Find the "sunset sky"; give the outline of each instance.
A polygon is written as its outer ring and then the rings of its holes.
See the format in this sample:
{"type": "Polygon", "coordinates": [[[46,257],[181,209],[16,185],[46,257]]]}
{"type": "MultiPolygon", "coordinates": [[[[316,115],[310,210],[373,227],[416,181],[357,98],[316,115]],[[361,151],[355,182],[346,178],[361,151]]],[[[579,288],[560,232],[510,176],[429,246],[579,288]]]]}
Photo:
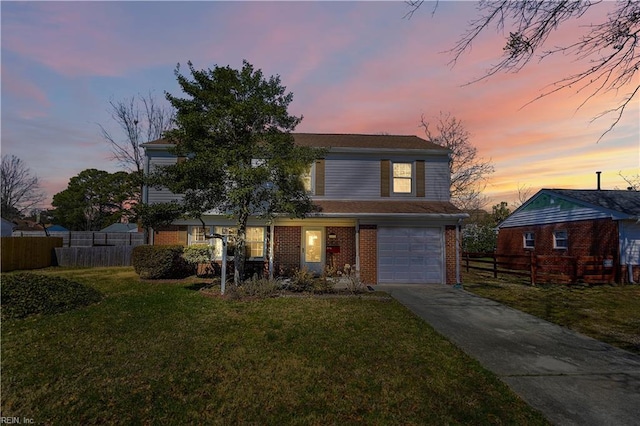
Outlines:
{"type": "MultiPolygon", "coordinates": [[[[295,131],[326,133],[386,133],[425,136],[419,125],[422,116],[433,122],[442,111],[462,120],[480,157],[491,160],[496,170],[484,191],[490,200],[486,208],[500,201],[515,202],[518,187],[531,187],[531,194],[541,188],[595,189],[597,171],[601,171],[604,190],[627,187],[620,175],[637,175],[640,167],[640,103],[636,98],[619,124],[598,143],[598,138],[610,126],[613,116],[590,122],[597,114],[617,105],[612,96],[597,97],[578,109],[588,94],[569,89],[524,106],[555,82],[581,68],[571,57],[559,57],[532,64],[516,74],[501,74],[467,86],[501,57],[505,34],[490,30],[473,44],[473,49],[452,67],[450,50],[477,14],[475,2],[440,2],[433,16],[433,4],[426,3],[411,19],[403,18],[408,10],[403,2],[1,2],[2,85],[1,108],[1,154],[18,156],[39,177],[50,202],[53,195],[67,187],[69,179],[88,167],[115,172],[119,167],[110,158],[110,148],[100,136],[98,122],[116,134],[118,130],[108,113],[108,103],[151,91],[164,103],[164,92],[181,95],[174,74],[175,64],[191,61],[198,70],[219,65],[240,68],[244,58],[269,76],[277,73],[294,98],[289,111],[305,118],[295,131]]],[[[577,39],[586,24],[604,19],[611,2],[593,7],[578,23],[562,29],[549,40],[551,46],[577,39]]]]}

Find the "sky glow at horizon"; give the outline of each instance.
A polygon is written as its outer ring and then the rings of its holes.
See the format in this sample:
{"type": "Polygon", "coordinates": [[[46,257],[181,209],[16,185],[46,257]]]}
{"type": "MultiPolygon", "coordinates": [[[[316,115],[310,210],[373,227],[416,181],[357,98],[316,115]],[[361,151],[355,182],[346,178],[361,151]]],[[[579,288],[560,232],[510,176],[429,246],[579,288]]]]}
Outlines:
{"type": "MultiPolygon", "coordinates": [[[[305,116],[296,132],[333,133],[383,133],[425,136],[419,125],[421,116],[434,123],[441,112],[450,114],[463,122],[480,157],[491,159],[496,171],[490,178],[484,193],[490,198],[486,208],[501,201],[515,202],[518,187],[529,187],[533,193],[541,188],[595,189],[597,171],[602,171],[602,189],[624,189],[627,185],[619,175],[638,175],[640,167],[640,101],[634,100],[615,129],[597,142],[615,117],[609,116],[591,122],[600,113],[616,106],[610,95],[595,98],[580,107],[589,93],[564,90],[529,104],[555,82],[581,69],[573,58],[553,57],[539,63],[535,61],[516,74],[500,74],[469,85],[501,56],[505,36],[489,29],[453,67],[449,52],[476,14],[474,2],[441,2],[432,16],[433,5],[425,3],[411,19],[402,19],[408,10],[401,2],[1,2],[2,38],[2,155],[17,155],[39,177],[50,202],[54,194],[65,189],[70,178],[90,167],[115,172],[119,166],[111,160],[109,146],[100,136],[98,122],[119,136],[117,127],[108,114],[108,103],[151,91],[164,103],[163,91],[181,96],[174,74],[175,65],[192,61],[196,69],[212,68],[217,65],[240,68],[244,58],[268,76],[278,74],[284,86],[295,95],[289,113],[305,116]]],[[[550,46],[565,42],[591,20],[605,15],[609,3],[594,6],[580,22],[561,29],[549,39],[550,46]]]]}

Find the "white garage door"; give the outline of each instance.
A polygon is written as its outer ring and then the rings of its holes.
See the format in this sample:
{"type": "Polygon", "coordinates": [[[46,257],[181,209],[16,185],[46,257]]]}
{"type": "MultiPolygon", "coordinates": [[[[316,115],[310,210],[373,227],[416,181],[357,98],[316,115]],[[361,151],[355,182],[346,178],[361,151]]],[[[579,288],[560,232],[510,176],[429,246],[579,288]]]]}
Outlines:
{"type": "Polygon", "coordinates": [[[378,227],[378,271],[380,283],[443,283],[443,237],[441,228],[409,227],[378,227]]]}

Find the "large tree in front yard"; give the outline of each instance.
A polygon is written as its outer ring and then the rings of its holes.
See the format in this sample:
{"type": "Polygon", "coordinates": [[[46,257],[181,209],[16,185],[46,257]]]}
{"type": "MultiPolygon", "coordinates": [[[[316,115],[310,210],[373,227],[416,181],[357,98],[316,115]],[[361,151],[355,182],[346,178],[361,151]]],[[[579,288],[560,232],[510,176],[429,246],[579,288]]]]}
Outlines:
{"type": "Polygon", "coordinates": [[[291,133],[303,118],[290,115],[287,109],[293,97],[280,82],[279,76],[264,77],[262,72],[244,60],[242,70],[216,66],[212,69],[197,70],[188,62],[191,79],[181,74],[179,64],[175,72],[178,82],[187,97],[183,98],[167,93],[167,98],[176,110],[175,128],[165,135],[176,147],[172,150],[181,160],[177,164],[160,169],[152,179],[155,183],[168,187],[172,192],[184,194],[183,207],[186,216],[201,219],[205,213],[225,214],[235,219],[237,228],[234,280],[236,285],[243,278],[247,221],[251,217],[256,216],[268,220],[278,213],[285,213],[295,217],[302,217],[315,209],[299,178],[320,154],[318,150],[295,145],[291,133]]]}

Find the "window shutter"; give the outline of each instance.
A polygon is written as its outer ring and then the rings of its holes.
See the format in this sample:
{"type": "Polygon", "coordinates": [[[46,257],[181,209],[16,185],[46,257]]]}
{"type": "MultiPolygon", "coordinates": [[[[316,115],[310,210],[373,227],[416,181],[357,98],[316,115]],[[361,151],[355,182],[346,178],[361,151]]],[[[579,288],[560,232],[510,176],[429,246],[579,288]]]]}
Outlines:
{"type": "Polygon", "coordinates": [[[390,160],[381,160],[380,166],[381,170],[380,180],[381,186],[380,197],[390,197],[390,160]]]}
{"type": "Polygon", "coordinates": [[[416,197],[425,197],[425,160],[416,160],[416,197]]]}
{"type": "Polygon", "coordinates": [[[325,196],[325,162],[324,158],[316,161],[315,166],[315,194],[313,195],[320,196],[325,196]]]}

